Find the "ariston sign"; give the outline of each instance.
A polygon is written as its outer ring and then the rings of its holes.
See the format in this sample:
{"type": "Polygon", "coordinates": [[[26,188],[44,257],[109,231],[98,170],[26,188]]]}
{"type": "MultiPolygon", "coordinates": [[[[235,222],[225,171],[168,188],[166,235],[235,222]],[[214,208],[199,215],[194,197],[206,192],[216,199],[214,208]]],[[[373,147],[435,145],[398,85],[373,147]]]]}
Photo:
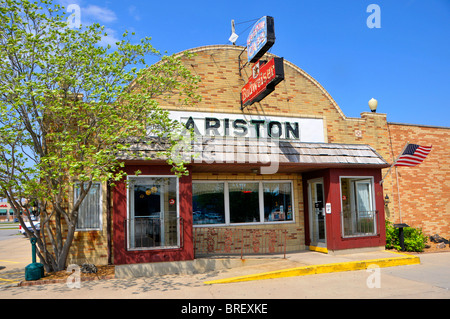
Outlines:
{"type": "Polygon", "coordinates": [[[186,128],[194,130],[195,135],[208,137],[211,136],[253,138],[275,138],[283,140],[295,140],[303,142],[317,142],[324,143],[326,140],[323,119],[315,118],[306,118],[286,117],[243,114],[217,113],[210,113],[187,111],[170,111],[169,117],[184,124],[186,128]]]}

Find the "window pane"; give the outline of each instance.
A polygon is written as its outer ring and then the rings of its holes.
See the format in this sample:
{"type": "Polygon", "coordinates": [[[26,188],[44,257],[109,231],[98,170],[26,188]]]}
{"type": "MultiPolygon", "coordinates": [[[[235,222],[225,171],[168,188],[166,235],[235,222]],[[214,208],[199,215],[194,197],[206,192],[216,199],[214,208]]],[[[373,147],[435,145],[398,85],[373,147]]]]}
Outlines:
{"type": "Polygon", "coordinates": [[[284,221],[293,219],[292,209],[291,194],[291,183],[263,183],[264,197],[264,221],[284,221]]]}
{"type": "Polygon", "coordinates": [[[370,185],[368,182],[358,182],[356,183],[357,203],[358,211],[361,215],[365,215],[372,210],[371,200],[370,185]]]}
{"type": "Polygon", "coordinates": [[[374,212],[372,182],[367,179],[360,179],[342,178],[341,181],[342,205],[343,203],[342,212],[343,234],[344,236],[364,236],[376,234],[376,212],[374,212]]]}
{"type": "Polygon", "coordinates": [[[130,178],[130,212],[130,216],[128,228],[129,234],[129,248],[141,248],[170,247],[177,246],[179,234],[178,227],[177,178],[173,177],[146,177],[144,178],[130,178]]]}
{"type": "MultiPolygon", "coordinates": [[[[91,188],[81,204],[79,208],[77,225],[77,229],[100,229],[100,218],[101,214],[100,209],[101,205],[100,200],[100,194],[101,188],[99,183],[96,183],[91,186],[91,188]]],[[[76,196],[75,200],[77,199],[80,193],[80,189],[78,187],[76,190],[76,196]]]]}
{"type": "Polygon", "coordinates": [[[229,188],[230,222],[235,223],[260,222],[259,209],[259,183],[247,183],[244,182],[240,183],[228,183],[229,188]]]}
{"type": "Polygon", "coordinates": [[[205,224],[221,224],[225,223],[224,194],[224,183],[193,183],[193,219],[194,225],[205,224]]]}

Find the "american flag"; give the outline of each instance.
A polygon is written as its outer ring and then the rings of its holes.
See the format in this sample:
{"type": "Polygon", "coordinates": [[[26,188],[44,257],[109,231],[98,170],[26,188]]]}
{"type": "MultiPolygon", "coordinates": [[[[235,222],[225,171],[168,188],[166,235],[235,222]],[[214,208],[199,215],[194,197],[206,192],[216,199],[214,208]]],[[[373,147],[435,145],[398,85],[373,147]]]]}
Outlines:
{"type": "Polygon", "coordinates": [[[415,166],[421,163],[427,156],[431,151],[432,146],[422,146],[414,144],[408,144],[402,153],[397,160],[394,165],[397,166],[415,166]]]}

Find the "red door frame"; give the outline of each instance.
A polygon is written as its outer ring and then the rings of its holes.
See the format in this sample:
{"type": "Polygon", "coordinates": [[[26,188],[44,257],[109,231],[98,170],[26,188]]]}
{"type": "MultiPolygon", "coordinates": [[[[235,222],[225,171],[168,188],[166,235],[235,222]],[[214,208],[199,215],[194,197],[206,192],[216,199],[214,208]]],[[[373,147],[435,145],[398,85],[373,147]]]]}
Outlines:
{"type": "Polygon", "coordinates": [[[385,219],[383,190],[380,184],[382,176],[381,169],[362,169],[332,168],[305,173],[302,175],[303,185],[304,213],[305,233],[305,245],[309,247],[310,243],[309,216],[309,204],[307,183],[309,179],[323,178],[325,198],[325,202],[331,204],[331,214],[326,214],[326,228],[327,248],[329,251],[358,248],[375,247],[385,246],[385,219]],[[341,213],[342,208],[340,182],[340,176],[372,177],[374,181],[375,202],[375,206],[378,213],[377,220],[378,234],[373,236],[343,238],[342,234],[341,213]]]}
{"type": "MultiPolygon", "coordinates": [[[[113,238],[114,248],[113,252],[115,265],[126,264],[173,261],[190,260],[194,259],[192,216],[192,182],[191,175],[179,177],[179,215],[182,219],[180,234],[180,241],[181,247],[170,249],[132,250],[127,250],[125,226],[125,221],[127,218],[127,190],[125,181],[117,182],[113,190],[113,238]]],[[[137,170],[141,171],[141,175],[162,175],[175,176],[170,170],[170,166],[164,165],[126,165],[123,171],[132,176],[137,170]]]]}

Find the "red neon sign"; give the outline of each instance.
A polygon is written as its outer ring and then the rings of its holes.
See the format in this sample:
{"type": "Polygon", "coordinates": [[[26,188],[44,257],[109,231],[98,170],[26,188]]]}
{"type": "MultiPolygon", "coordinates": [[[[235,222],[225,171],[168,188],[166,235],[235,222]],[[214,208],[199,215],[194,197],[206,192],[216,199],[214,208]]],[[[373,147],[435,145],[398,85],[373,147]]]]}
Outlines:
{"type": "Polygon", "coordinates": [[[284,75],[283,58],[272,58],[271,60],[264,64],[260,61],[257,62],[253,68],[253,74],[241,90],[241,105],[244,106],[251,105],[256,102],[260,101],[273,91],[278,83],[284,79],[284,75]]]}

